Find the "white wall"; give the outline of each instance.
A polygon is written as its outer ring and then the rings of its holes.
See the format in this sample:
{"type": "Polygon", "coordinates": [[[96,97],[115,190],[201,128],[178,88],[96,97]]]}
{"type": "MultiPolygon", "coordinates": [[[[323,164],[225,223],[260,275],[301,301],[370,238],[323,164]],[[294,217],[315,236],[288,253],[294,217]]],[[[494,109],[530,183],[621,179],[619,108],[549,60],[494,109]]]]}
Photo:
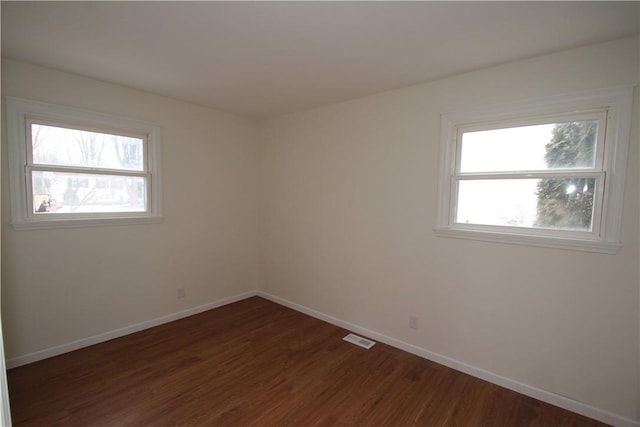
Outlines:
{"type": "Polygon", "coordinates": [[[638,83],[638,38],[632,38],[540,57],[318,109],[267,120],[262,123],[261,166],[261,288],[268,293],[377,332],[528,385],[562,395],[629,419],[640,420],[639,342],[638,147],[637,93],[629,160],[623,224],[624,247],[615,255],[610,255],[442,238],[434,236],[441,112],[597,88],[638,83]],[[420,330],[408,329],[409,313],[419,316],[420,330]]]}
{"type": "Polygon", "coordinates": [[[10,217],[6,156],[6,130],[2,136],[2,311],[5,335],[6,357],[10,359],[107,332],[245,292],[256,288],[257,127],[256,122],[147,93],[13,61],[2,60],[2,94],[81,108],[156,122],[162,126],[164,222],[157,224],[50,230],[16,231],[9,225],[10,217]],[[186,287],[186,299],[177,300],[176,287],[186,287]]]}
{"type": "Polygon", "coordinates": [[[10,226],[5,133],[2,142],[2,310],[7,358],[15,358],[257,289],[522,383],[562,395],[630,419],[640,420],[639,364],[640,360],[639,229],[639,168],[637,94],[629,160],[624,215],[624,246],[616,256],[441,238],[434,236],[440,116],[443,112],[546,95],[638,82],[639,45],[636,38],[549,55],[258,123],[143,92],[13,61],[2,61],[2,94],[73,106],[157,122],[163,127],[164,219],[162,224],[16,232],[10,226]],[[420,317],[420,330],[408,329],[409,312],[420,317]],[[178,286],[186,286],[187,299],[175,299],[178,286]]]}

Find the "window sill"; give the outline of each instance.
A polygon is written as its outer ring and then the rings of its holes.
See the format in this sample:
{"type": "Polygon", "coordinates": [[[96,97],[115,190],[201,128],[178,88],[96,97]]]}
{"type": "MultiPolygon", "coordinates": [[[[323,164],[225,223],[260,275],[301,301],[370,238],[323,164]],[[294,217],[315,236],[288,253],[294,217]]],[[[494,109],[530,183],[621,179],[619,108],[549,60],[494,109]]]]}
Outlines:
{"type": "Polygon", "coordinates": [[[623,246],[619,243],[614,243],[597,240],[575,239],[563,237],[537,236],[524,234],[504,233],[489,231],[472,230],[447,227],[437,227],[433,230],[437,236],[443,237],[467,239],[498,243],[523,245],[541,247],[590,252],[609,254],[616,254],[618,250],[623,246]]]}
{"type": "Polygon", "coordinates": [[[126,217],[78,218],[58,218],[15,221],[11,223],[12,227],[16,230],[30,230],[47,229],[70,228],[76,228],[102,226],[127,225],[159,223],[163,221],[163,217],[158,216],[144,215],[146,216],[126,217]]]}

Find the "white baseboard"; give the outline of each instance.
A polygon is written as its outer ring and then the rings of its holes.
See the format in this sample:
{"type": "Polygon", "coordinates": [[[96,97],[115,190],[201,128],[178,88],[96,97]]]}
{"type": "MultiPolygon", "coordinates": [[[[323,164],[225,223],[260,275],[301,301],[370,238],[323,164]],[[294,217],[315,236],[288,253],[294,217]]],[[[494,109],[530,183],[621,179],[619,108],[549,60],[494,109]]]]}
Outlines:
{"type": "Polygon", "coordinates": [[[200,313],[209,310],[229,304],[257,295],[257,291],[251,291],[245,293],[225,298],[209,303],[174,313],[118,329],[85,338],[13,358],[6,361],[6,365],[8,369],[24,365],[72,351],[117,338],[146,329],[200,313]]]}
{"type": "Polygon", "coordinates": [[[258,290],[257,295],[276,303],[364,336],[454,369],[533,398],[617,427],[640,427],[640,422],[629,419],[555,393],[528,385],[485,370],[470,365],[425,349],[336,318],[301,305],[258,290]]]}
{"type": "Polygon", "coordinates": [[[250,291],[154,319],[68,343],[6,360],[6,365],[8,369],[34,362],[150,328],[255,296],[259,296],[276,303],[364,336],[484,380],[553,405],[617,427],[640,427],[640,422],[623,417],[555,393],[540,389],[467,364],[359,326],[262,291],[250,291]]]}

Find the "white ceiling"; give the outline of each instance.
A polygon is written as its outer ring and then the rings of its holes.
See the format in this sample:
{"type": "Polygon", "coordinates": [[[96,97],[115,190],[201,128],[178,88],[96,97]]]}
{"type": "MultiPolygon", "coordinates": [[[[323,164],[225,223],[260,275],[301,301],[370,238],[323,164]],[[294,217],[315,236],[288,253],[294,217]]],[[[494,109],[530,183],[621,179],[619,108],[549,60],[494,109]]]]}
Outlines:
{"type": "Polygon", "coordinates": [[[636,2],[196,2],[3,2],[1,6],[2,56],[55,68],[164,95],[250,117],[261,118],[318,106],[429,81],[459,73],[574,47],[639,34],[640,3],[636,2]]]}

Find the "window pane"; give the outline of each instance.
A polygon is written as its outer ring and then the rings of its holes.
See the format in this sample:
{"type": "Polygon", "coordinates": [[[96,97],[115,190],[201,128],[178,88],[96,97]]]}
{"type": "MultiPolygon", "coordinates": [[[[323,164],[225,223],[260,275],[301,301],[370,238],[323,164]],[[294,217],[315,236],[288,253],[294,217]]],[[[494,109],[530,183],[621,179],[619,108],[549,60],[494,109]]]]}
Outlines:
{"type": "Polygon", "coordinates": [[[496,172],[577,168],[591,168],[595,166],[598,120],[577,121],[469,132],[464,132],[462,138],[460,168],[461,172],[496,172]]]}
{"type": "Polygon", "coordinates": [[[33,209],[36,214],[71,213],[146,212],[146,180],[142,177],[51,172],[47,171],[32,171],[33,197],[33,209]]]}
{"type": "Polygon", "coordinates": [[[66,166],[92,167],[139,171],[144,171],[143,155],[143,139],[111,134],[36,124],[31,124],[33,163],[38,164],[66,166]]]}
{"type": "Polygon", "coordinates": [[[572,230],[590,231],[592,226],[593,204],[596,178],[564,178],[562,179],[517,179],[483,180],[463,180],[459,182],[456,222],[472,224],[572,230]]]}

